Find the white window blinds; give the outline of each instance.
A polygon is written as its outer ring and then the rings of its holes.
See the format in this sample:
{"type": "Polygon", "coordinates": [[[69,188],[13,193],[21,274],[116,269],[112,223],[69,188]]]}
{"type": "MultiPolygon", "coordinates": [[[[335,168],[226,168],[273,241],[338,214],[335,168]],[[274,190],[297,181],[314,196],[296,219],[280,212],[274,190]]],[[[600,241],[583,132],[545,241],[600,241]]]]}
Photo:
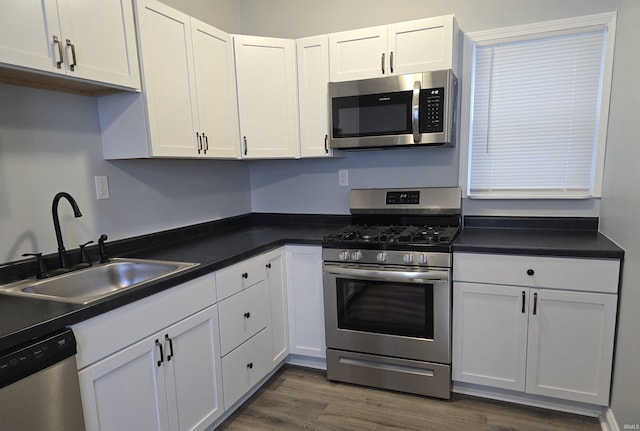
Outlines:
{"type": "Polygon", "coordinates": [[[598,143],[605,42],[605,25],[602,29],[548,37],[477,46],[475,52],[468,187],[469,197],[516,198],[583,198],[591,196],[593,191],[596,151],[598,143]]]}

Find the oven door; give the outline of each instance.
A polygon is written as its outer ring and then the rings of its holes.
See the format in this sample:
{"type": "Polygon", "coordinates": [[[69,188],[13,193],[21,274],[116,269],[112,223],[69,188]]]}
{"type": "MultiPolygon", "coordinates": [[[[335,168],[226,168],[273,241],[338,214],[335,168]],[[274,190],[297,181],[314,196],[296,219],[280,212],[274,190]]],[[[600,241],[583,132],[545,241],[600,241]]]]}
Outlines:
{"type": "Polygon", "coordinates": [[[448,364],[450,363],[450,332],[451,286],[449,269],[420,270],[374,266],[347,266],[325,262],[323,273],[326,341],[328,348],[448,364]]]}

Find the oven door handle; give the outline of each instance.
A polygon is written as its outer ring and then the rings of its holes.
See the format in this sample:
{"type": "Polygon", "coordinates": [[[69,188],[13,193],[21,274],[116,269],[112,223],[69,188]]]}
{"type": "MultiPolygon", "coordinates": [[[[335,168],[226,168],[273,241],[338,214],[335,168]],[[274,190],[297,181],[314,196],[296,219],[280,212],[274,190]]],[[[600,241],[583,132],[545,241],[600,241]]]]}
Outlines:
{"type": "Polygon", "coordinates": [[[448,282],[449,280],[449,271],[436,270],[434,271],[395,271],[354,268],[350,268],[335,266],[324,266],[324,273],[357,277],[362,277],[380,279],[391,281],[412,282],[421,282],[422,280],[448,282]]]}

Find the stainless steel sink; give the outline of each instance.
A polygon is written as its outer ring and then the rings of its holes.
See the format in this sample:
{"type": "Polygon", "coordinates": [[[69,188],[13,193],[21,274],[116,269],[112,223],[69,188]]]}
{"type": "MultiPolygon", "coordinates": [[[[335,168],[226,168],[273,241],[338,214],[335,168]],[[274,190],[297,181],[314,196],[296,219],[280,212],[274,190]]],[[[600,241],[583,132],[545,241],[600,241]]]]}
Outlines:
{"type": "Polygon", "coordinates": [[[25,296],[67,302],[86,304],[122,291],[181,272],[199,264],[180,262],[138,259],[113,258],[109,263],[96,265],[88,268],[41,280],[30,279],[0,286],[0,292],[12,295],[25,296]]]}

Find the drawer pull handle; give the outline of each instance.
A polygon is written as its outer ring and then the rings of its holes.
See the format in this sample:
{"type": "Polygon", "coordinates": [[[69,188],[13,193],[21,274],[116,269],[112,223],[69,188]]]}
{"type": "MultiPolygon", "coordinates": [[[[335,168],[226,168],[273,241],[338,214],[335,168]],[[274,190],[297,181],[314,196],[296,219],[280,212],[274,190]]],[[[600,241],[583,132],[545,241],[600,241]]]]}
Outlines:
{"type": "Polygon", "coordinates": [[[168,335],[169,334],[165,334],[165,341],[168,341],[169,343],[169,353],[167,356],[167,361],[170,361],[171,359],[174,355],[173,349],[172,340],[168,335]]]}
{"type": "Polygon", "coordinates": [[[532,269],[528,269],[527,271],[527,275],[532,276],[534,275],[535,271],[532,269]]]}
{"type": "Polygon", "coordinates": [[[524,313],[525,313],[525,311],[526,295],[525,291],[522,291],[522,305],[521,312],[524,313]]]}
{"type": "Polygon", "coordinates": [[[271,263],[267,263],[269,264],[266,264],[266,268],[269,269],[271,269],[272,266],[271,263]]]}
{"type": "Polygon", "coordinates": [[[160,356],[160,360],[157,361],[157,366],[160,367],[164,361],[164,357],[162,345],[157,338],[155,341],[156,346],[160,347],[159,348],[160,356]]]}
{"type": "Polygon", "coordinates": [[[247,364],[247,368],[250,369],[254,368],[253,367],[253,363],[251,362],[247,364]]]}
{"type": "Polygon", "coordinates": [[[533,315],[535,315],[537,314],[537,310],[538,294],[536,293],[534,293],[534,298],[533,311],[533,315]]]}
{"type": "Polygon", "coordinates": [[[247,274],[246,272],[242,274],[242,278],[247,279],[248,277],[248,272],[247,274]]]}
{"type": "Polygon", "coordinates": [[[244,312],[244,317],[248,319],[249,317],[250,319],[250,312],[246,312],[245,314],[244,312]]]}

